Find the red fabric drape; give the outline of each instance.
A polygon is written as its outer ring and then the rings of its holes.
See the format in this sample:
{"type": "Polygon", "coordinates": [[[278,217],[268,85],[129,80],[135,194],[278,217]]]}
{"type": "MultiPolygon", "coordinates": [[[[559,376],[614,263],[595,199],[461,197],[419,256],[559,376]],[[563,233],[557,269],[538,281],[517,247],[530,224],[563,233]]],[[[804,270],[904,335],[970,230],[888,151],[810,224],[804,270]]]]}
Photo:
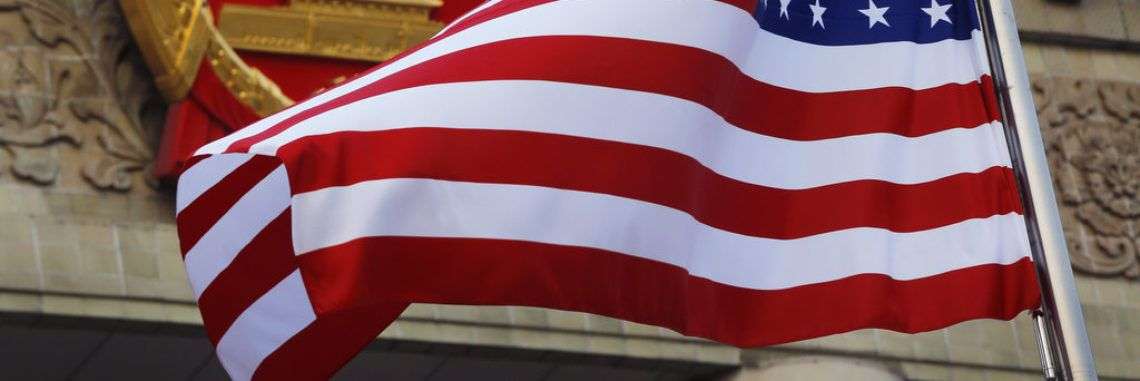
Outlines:
{"type": "Polygon", "coordinates": [[[163,135],[158,152],[154,162],[154,173],[161,181],[170,181],[177,177],[187,160],[197,148],[259,119],[251,109],[240,102],[228,91],[207,63],[203,62],[199,67],[197,76],[187,97],[173,104],[168,108],[163,135]]]}

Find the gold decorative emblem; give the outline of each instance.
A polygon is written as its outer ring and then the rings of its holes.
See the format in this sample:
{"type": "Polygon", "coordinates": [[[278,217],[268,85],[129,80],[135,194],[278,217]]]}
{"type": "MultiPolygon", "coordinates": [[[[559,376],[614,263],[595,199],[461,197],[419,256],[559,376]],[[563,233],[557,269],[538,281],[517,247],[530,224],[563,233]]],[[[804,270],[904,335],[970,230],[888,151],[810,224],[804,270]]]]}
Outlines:
{"type": "Polygon", "coordinates": [[[443,3],[437,0],[378,1],[374,0],[293,0],[288,7],[265,7],[228,5],[222,9],[219,28],[226,39],[235,49],[362,60],[376,62],[388,59],[416,43],[427,39],[441,29],[443,25],[429,20],[429,12],[443,3]]]}
{"type": "Polygon", "coordinates": [[[193,82],[207,44],[209,20],[203,20],[204,8],[204,0],[175,0],[167,1],[121,0],[120,3],[136,41],[155,77],[156,86],[168,101],[175,101],[184,98],[193,82]]]}
{"type": "Polygon", "coordinates": [[[257,114],[263,117],[274,113],[291,105],[295,102],[284,94],[275,83],[256,69],[248,66],[226,42],[211,24],[211,32],[207,50],[208,61],[215,74],[221,81],[228,91],[240,102],[250,107],[257,114]]]}

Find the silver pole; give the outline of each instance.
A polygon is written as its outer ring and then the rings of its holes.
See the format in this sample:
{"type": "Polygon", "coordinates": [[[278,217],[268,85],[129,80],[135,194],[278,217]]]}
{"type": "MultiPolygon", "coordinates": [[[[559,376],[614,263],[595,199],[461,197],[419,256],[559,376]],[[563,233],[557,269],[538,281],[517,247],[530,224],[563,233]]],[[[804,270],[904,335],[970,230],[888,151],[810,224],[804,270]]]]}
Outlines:
{"type": "Polygon", "coordinates": [[[1055,355],[1061,378],[1080,381],[1097,380],[1092,354],[1086,331],[1052,185],[1052,181],[1036,114],[1011,0],[979,0],[979,9],[988,48],[994,80],[1002,107],[1002,113],[1015,172],[1017,172],[1023,200],[1027,200],[1025,207],[1025,215],[1035,263],[1042,288],[1044,322],[1048,323],[1048,334],[1040,338],[1049,344],[1049,358],[1055,355]]]}
{"type": "Polygon", "coordinates": [[[1036,327],[1036,339],[1039,350],[1040,359],[1044,377],[1047,380],[1057,380],[1057,371],[1054,359],[1054,349],[1053,344],[1054,340],[1054,336],[1050,331],[1049,322],[1042,311],[1038,310],[1033,310],[1031,315],[1036,327]]]}

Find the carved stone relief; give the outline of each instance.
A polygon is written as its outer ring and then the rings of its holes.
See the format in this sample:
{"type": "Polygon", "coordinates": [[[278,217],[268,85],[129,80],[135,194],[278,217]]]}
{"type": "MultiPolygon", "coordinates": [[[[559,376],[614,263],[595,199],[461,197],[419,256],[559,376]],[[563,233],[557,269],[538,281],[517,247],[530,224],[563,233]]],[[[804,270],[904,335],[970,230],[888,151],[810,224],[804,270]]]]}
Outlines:
{"type": "Polygon", "coordinates": [[[108,0],[64,3],[50,0],[0,0],[0,177],[6,172],[24,181],[45,185],[56,184],[61,176],[79,176],[99,190],[128,191],[144,178],[153,156],[152,144],[161,123],[161,106],[155,107],[155,91],[144,66],[129,47],[130,38],[115,2],[108,0]],[[60,150],[79,151],[82,164],[74,173],[61,173],[62,162],[60,150]]]}
{"type": "Polygon", "coordinates": [[[1140,84],[1060,78],[1039,78],[1033,82],[1038,112],[1051,164],[1065,231],[1074,267],[1085,273],[1109,276],[1122,275],[1131,278],[1140,278],[1140,232],[1136,229],[1140,218],[1140,84]]]}

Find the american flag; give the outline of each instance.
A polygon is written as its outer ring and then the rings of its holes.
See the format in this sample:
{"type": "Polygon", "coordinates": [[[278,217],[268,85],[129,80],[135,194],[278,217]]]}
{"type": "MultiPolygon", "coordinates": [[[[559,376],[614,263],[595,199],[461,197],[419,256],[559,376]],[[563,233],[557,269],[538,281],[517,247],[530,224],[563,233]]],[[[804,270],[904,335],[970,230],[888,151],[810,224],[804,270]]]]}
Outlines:
{"type": "Polygon", "coordinates": [[[235,379],[329,376],[412,302],[538,306],[603,314],[740,346],[769,345],[871,327],[910,332],[932,330],[974,318],[1010,318],[1040,301],[1021,208],[973,0],[602,0],[501,0],[484,3],[420,46],[348,82],[201,148],[178,184],[177,217],[186,267],[209,333],[224,366],[235,379]]]}

